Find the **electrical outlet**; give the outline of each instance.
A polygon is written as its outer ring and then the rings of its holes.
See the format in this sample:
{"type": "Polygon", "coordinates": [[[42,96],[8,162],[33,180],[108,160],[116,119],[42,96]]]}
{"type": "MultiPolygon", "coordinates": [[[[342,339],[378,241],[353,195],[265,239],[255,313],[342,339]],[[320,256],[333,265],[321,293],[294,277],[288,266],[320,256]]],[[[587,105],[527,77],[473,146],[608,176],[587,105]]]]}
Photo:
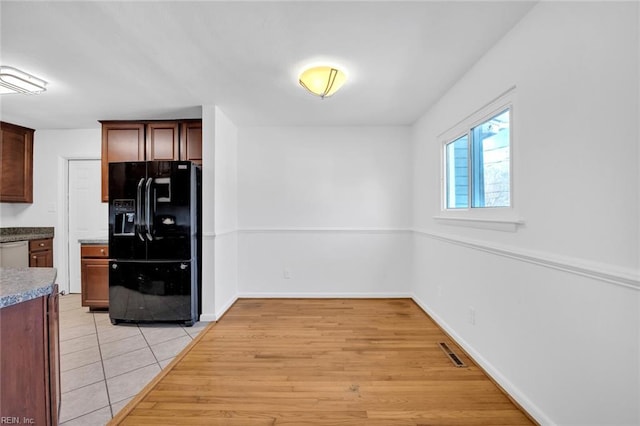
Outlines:
{"type": "Polygon", "coordinates": [[[476,323],[476,311],[474,307],[469,307],[469,322],[471,325],[475,325],[476,323]]]}
{"type": "Polygon", "coordinates": [[[283,271],[283,278],[286,279],[291,279],[291,270],[288,268],[284,268],[283,271]]]}

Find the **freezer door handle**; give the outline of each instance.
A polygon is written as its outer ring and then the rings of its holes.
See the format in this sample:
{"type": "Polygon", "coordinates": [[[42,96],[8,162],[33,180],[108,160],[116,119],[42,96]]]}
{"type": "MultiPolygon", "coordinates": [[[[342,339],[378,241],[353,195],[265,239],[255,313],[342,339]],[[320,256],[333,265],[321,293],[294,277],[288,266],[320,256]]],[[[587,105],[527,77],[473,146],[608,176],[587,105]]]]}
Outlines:
{"type": "Polygon", "coordinates": [[[144,242],[144,238],[142,234],[142,230],[144,221],[142,203],[142,189],[144,184],[145,178],[141,178],[137,186],[136,208],[135,215],[135,231],[139,238],[144,242]]]}
{"type": "Polygon", "coordinates": [[[153,231],[153,216],[151,211],[152,207],[151,186],[154,178],[148,178],[146,185],[146,194],[145,198],[146,208],[145,216],[146,228],[146,236],[149,241],[153,241],[152,233],[153,231]]]}

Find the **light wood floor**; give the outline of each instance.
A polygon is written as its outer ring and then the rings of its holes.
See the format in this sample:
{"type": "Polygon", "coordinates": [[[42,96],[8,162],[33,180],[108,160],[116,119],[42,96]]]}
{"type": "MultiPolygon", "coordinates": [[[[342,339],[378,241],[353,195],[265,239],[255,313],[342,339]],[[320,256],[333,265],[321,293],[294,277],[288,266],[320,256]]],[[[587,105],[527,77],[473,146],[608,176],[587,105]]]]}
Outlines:
{"type": "Polygon", "coordinates": [[[435,324],[412,300],[403,299],[239,299],[220,321],[201,333],[166,372],[144,389],[111,423],[127,425],[309,425],[519,425],[532,423],[435,324]],[[437,344],[446,342],[469,367],[456,369],[437,344]]]}

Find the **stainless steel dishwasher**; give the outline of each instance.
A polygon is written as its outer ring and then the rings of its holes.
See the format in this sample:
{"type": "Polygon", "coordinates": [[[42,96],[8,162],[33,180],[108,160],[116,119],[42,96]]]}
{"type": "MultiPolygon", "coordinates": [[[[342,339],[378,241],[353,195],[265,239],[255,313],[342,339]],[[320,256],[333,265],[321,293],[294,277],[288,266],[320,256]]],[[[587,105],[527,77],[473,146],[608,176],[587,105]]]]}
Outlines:
{"type": "Polygon", "coordinates": [[[28,241],[18,241],[16,242],[12,242],[0,243],[0,267],[7,267],[24,268],[29,267],[29,248],[28,241]]]}

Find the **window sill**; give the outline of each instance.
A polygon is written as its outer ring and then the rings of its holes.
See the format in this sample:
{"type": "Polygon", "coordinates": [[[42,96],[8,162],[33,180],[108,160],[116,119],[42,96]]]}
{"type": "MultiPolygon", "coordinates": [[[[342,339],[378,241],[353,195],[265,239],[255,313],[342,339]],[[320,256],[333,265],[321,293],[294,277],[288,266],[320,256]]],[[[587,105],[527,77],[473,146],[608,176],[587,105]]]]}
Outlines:
{"type": "Polygon", "coordinates": [[[439,223],[452,226],[459,226],[493,230],[508,232],[516,232],[520,226],[523,226],[525,222],[522,220],[498,219],[479,218],[459,217],[434,216],[434,219],[439,223]]]}

